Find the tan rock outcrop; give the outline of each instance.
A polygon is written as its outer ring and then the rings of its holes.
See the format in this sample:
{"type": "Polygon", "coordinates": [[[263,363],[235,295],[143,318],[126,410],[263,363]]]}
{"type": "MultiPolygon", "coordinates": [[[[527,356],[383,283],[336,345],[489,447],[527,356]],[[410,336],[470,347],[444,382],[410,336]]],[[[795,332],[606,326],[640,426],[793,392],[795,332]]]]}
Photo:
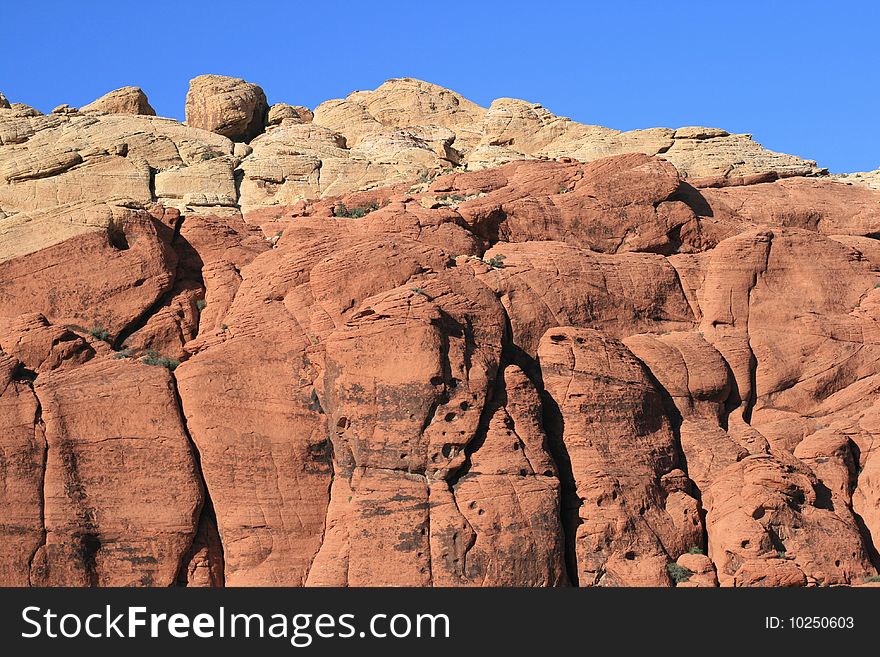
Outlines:
{"type": "Polygon", "coordinates": [[[877,190],[880,189],[880,169],[872,171],[841,174],[834,174],[831,177],[848,184],[856,184],[863,185],[871,189],[877,190]]]}
{"type": "Polygon", "coordinates": [[[146,95],[139,87],[127,86],[110,92],[98,99],[80,108],[80,112],[99,111],[115,114],[127,114],[155,116],[155,111],[150,105],[146,95]]]}
{"type": "Polygon", "coordinates": [[[191,80],[186,102],[186,117],[187,125],[217,133],[236,141],[248,141],[262,131],[268,109],[265,94],[259,86],[237,78],[214,75],[203,75],[191,80]]]}
{"type": "Polygon", "coordinates": [[[286,121],[294,123],[308,123],[312,121],[314,115],[312,111],[303,106],[295,106],[284,103],[278,103],[270,106],[267,115],[267,125],[270,126],[282,124],[286,121]]]}

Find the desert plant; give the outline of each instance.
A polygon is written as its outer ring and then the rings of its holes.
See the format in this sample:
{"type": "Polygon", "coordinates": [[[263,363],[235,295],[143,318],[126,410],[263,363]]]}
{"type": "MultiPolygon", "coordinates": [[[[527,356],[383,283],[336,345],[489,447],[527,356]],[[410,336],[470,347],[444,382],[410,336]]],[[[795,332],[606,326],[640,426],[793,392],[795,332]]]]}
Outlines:
{"type": "Polygon", "coordinates": [[[507,258],[503,254],[499,254],[488,259],[483,258],[483,262],[489,266],[494,269],[500,269],[504,267],[503,261],[507,258]]]}
{"type": "Polygon", "coordinates": [[[220,325],[220,329],[222,332],[226,332],[228,329],[229,328],[227,324],[226,325],[225,323],[220,325]]]}
{"type": "Polygon", "coordinates": [[[689,569],[673,562],[666,565],[670,576],[676,584],[688,581],[694,573],[689,569]]]}
{"type": "Polygon", "coordinates": [[[200,311],[204,310],[207,304],[206,300],[203,298],[201,298],[196,301],[196,306],[199,311],[200,311]]]}
{"type": "Polygon", "coordinates": [[[108,343],[112,342],[110,334],[108,330],[98,325],[94,325],[93,328],[88,331],[89,335],[95,338],[103,341],[108,343]]]}
{"type": "Polygon", "coordinates": [[[114,358],[119,359],[125,359],[129,358],[133,356],[135,352],[132,348],[124,348],[117,352],[114,356],[114,358]]]}
{"type": "Polygon", "coordinates": [[[699,555],[703,555],[704,553],[703,549],[701,547],[693,546],[695,547],[691,547],[688,551],[688,554],[699,555]]]}
{"type": "Polygon", "coordinates": [[[338,203],[334,209],[334,217],[353,218],[361,218],[373,211],[379,209],[378,203],[374,201],[366,206],[348,208],[343,202],[338,203]]]}
{"type": "Polygon", "coordinates": [[[429,298],[429,296],[425,291],[425,290],[420,287],[412,287],[414,288],[410,288],[410,291],[414,293],[418,294],[427,298],[429,298]]]}
{"type": "Polygon", "coordinates": [[[872,576],[865,578],[864,582],[873,583],[880,582],[880,575],[874,575],[876,576],[872,576]]]}
{"type": "Polygon", "coordinates": [[[148,365],[164,367],[173,372],[180,363],[179,360],[162,356],[153,350],[147,350],[146,355],[141,360],[141,362],[148,365]]]}

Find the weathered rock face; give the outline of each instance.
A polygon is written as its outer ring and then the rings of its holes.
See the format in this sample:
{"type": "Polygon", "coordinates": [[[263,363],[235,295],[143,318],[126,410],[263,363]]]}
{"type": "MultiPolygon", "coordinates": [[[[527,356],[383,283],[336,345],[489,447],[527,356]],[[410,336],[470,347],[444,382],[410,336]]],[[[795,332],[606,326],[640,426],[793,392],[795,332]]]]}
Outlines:
{"type": "Polygon", "coordinates": [[[186,102],[186,115],[187,125],[217,133],[236,141],[248,141],[261,132],[268,109],[265,94],[261,88],[242,79],[213,75],[203,75],[191,80],[186,102]]]}
{"type": "Polygon", "coordinates": [[[793,586],[858,585],[877,573],[880,519],[880,191],[822,176],[815,163],[765,151],[746,136],[701,127],[620,132],[558,118],[539,105],[501,98],[484,110],[449,90],[406,78],[310,109],[279,103],[268,109],[260,88],[240,80],[205,75],[193,81],[184,124],[151,116],[142,91],[125,87],[79,110],[64,106],[49,115],[0,101],[0,584],[11,585],[793,586]]]}
{"type": "MultiPolygon", "coordinates": [[[[0,315],[9,316],[38,311],[55,324],[81,326],[113,338],[147,311],[172,285],[177,257],[170,247],[171,230],[143,211],[118,212],[114,209],[98,213],[91,207],[86,220],[99,216],[101,221],[109,221],[105,226],[82,224],[77,227],[73,236],[43,248],[38,246],[59,238],[52,233],[55,222],[69,220],[64,218],[15,225],[11,235],[30,233],[31,240],[12,246],[13,250],[0,264],[0,274],[4,282],[0,292],[0,315]]],[[[70,234],[70,226],[63,226],[61,235],[70,234]]]]}
{"type": "Polygon", "coordinates": [[[880,168],[872,171],[851,173],[847,174],[837,174],[830,176],[847,184],[853,184],[862,185],[875,190],[880,189],[880,168]]]}
{"type": "Polygon", "coordinates": [[[553,328],[543,335],[538,352],[545,389],[556,416],[554,431],[558,452],[565,454],[574,490],[569,492],[565,517],[574,549],[578,580],[582,586],[660,586],[669,583],[667,565],[691,548],[703,546],[699,501],[691,496],[692,484],[683,470],[680,455],[658,391],[641,363],[619,342],[605,337],[592,329],[553,328]]]}
{"type": "MultiPolygon", "coordinates": [[[[447,89],[409,78],[390,80],[373,91],[354,92],[345,99],[324,102],[314,110],[282,102],[269,107],[261,87],[237,78],[207,75],[192,79],[186,103],[187,125],[155,117],[143,91],[136,87],[120,88],[77,110],[66,105],[46,117],[26,105],[0,103],[0,183],[0,213],[7,215],[53,210],[66,203],[148,203],[155,200],[185,211],[200,208],[203,214],[288,206],[300,201],[403,183],[422,185],[444,171],[486,169],[517,161],[574,158],[584,163],[617,154],[661,155],[679,171],[673,175],[701,187],[717,187],[823,174],[814,162],[765,150],[747,135],[733,135],[715,128],[655,128],[624,133],[555,116],[540,106],[512,99],[498,99],[486,110],[447,89]]],[[[649,235],[633,235],[629,239],[655,241],[682,225],[686,236],[697,230],[671,201],[656,209],[649,235]]],[[[588,200],[583,194],[554,204],[563,217],[580,211],[598,214],[611,198],[588,200]]],[[[629,163],[630,174],[647,177],[652,166],[665,181],[673,169],[658,163],[629,163]]],[[[646,208],[633,209],[628,221],[647,221],[646,208]]],[[[532,219],[528,208],[517,207],[520,228],[532,219]]],[[[714,236],[718,221],[700,224],[714,236]]],[[[575,179],[559,181],[560,185],[573,192],[575,179]]],[[[627,212],[612,205],[613,215],[627,212]]],[[[564,223],[559,232],[572,230],[564,223]]]]}
{"type": "Polygon", "coordinates": [[[127,86],[110,92],[98,99],[80,108],[81,112],[100,111],[115,114],[127,114],[155,116],[155,111],[150,105],[146,95],[139,87],[127,86]]]}
{"type": "Polygon", "coordinates": [[[182,428],[170,374],[165,368],[131,363],[108,356],[66,372],[40,374],[33,388],[41,409],[37,424],[45,438],[45,461],[42,486],[44,537],[31,562],[31,583],[41,585],[167,586],[174,582],[182,557],[193,541],[202,503],[202,493],[190,444],[182,428]],[[137,408],[120,409],[120,401],[129,398],[137,398],[137,408]]]}
{"type": "Polygon", "coordinates": [[[284,103],[278,103],[273,105],[269,108],[266,121],[267,125],[281,125],[286,121],[289,123],[307,123],[311,122],[314,116],[312,111],[303,106],[294,106],[284,103]]]}
{"type": "Polygon", "coordinates": [[[0,576],[5,584],[11,586],[26,586],[35,582],[31,579],[31,568],[34,556],[44,541],[43,506],[43,474],[46,452],[46,442],[40,422],[40,405],[28,381],[18,376],[18,360],[4,353],[0,357],[0,418],[3,428],[3,485],[1,497],[4,511],[0,523],[0,576]]]}

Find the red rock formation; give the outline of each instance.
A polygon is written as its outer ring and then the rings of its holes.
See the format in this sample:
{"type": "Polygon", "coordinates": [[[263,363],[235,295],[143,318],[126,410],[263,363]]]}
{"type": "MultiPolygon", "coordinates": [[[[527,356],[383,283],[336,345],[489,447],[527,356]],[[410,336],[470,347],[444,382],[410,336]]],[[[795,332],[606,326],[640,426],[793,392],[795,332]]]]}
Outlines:
{"type": "Polygon", "coordinates": [[[34,555],[44,542],[43,507],[43,475],[46,453],[46,443],[40,419],[40,405],[28,380],[17,376],[18,361],[5,353],[0,358],[0,422],[4,428],[3,437],[2,501],[4,510],[0,526],[0,577],[6,586],[26,586],[36,582],[30,578],[34,555]]]}
{"type": "Polygon", "coordinates": [[[38,375],[33,389],[42,409],[36,425],[45,437],[45,459],[42,490],[44,540],[31,561],[30,582],[42,585],[167,586],[175,581],[181,560],[194,539],[203,496],[191,445],[183,430],[172,377],[165,368],[109,357],[95,359],[74,369],[38,375]]]}
{"type": "Polygon", "coordinates": [[[666,566],[692,547],[702,547],[703,529],[698,501],[691,496],[692,484],[681,467],[681,458],[659,394],[643,365],[619,342],[590,329],[560,327],[549,330],[541,340],[538,353],[545,388],[557,417],[555,431],[559,452],[566,454],[574,490],[567,501],[567,525],[573,537],[578,579],[581,586],[660,586],[670,582],[666,566]]]}
{"type": "Polygon", "coordinates": [[[171,230],[144,211],[136,211],[128,214],[119,225],[111,225],[102,230],[93,230],[41,249],[0,262],[0,276],[4,283],[0,291],[0,316],[9,317],[27,313],[40,312],[54,324],[80,326],[87,330],[94,329],[112,339],[147,312],[172,285],[177,258],[170,246],[171,230]]]}
{"type": "MultiPolygon", "coordinates": [[[[1,219],[12,236],[0,254],[0,503],[0,583],[10,585],[94,585],[781,586],[857,584],[876,572],[880,516],[880,248],[877,244],[880,193],[828,180],[767,176],[685,181],[664,159],[632,153],[585,163],[565,159],[524,162],[262,209],[243,215],[230,206],[178,210],[120,200],[1,219]]],[[[11,173],[51,180],[59,154],[11,173]]],[[[288,112],[270,130],[312,125],[288,112]]],[[[723,135],[681,133],[674,141],[724,139],[723,135]]],[[[65,156],[63,174],[85,175],[73,156],[65,156]]],[[[439,128],[431,140],[453,147],[439,128]]],[[[359,135],[367,145],[384,131],[359,135]]],[[[377,99],[370,110],[387,116],[377,99]]]]}

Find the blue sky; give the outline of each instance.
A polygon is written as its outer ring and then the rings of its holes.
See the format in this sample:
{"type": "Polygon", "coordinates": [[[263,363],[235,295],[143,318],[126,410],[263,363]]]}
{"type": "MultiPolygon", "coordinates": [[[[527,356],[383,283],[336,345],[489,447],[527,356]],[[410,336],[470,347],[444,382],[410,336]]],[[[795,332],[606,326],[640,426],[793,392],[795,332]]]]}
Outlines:
{"type": "Polygon", "coordinates": [[[880,168],[880,3],[811,0],[715,2],[709,1],[509,2],[284,2],[212,1],[93,2],[2,0],[3,54],[0,58],[0,88],[9,98],[47,111],[62,103],[80,106],[112,89],[129,84],[142,86],[159,114],[182,118],[188,79],[203,73],[231,74],[261,84],[271,101],[313,106],[357,89],[373,89],[389,77],[412,76],[449,87],[484,106],[501,95],[540,102],[558,115],[624,130],[656,126],[707,125],[751,134],[768,148],[811,158],[837,172],[880,168]]]}

